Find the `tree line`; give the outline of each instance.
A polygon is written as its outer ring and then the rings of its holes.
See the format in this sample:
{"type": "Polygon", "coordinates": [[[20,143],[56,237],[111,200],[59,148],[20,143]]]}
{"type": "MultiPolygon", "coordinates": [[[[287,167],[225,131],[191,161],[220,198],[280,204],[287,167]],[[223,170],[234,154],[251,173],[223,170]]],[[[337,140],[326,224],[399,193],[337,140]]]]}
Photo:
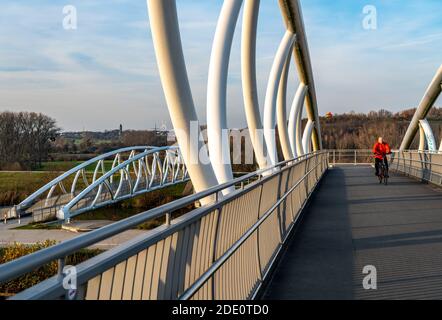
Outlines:
{"type": "MultiPolygon", "coordinates": [[[[397,113],[393,113],[387,110],[373,111],[366,114],[360,113],[351,113],[336,115],[331,118],[320,118],[322,133],[323,147],[327,149],[371,149],[377,138],[381,136],[389,143],[392,148],[399,148],[406,131],[414,114],[416,109],[409,109],[397,113]]],[[[436,140],[439,141],[442,137],[442,108],[432,108],[427,117],[433,130],[436,140]]],[[[418,145],[419,134],[417,134],[411,149],[417,149],[418,145]]]]}
{"type": "Polygon", "coordinates": [[[0,112],[0,168],[4,170],[9,170],[32,169],[40,166],[42,162],[46,160],[53,144],[60,131],[56,124],[55,120],[43,114],[31,112],[0,112]]]}
{"type": "MultiPolygon", "coordinates": [[[[42,165],[42,161],[67,159],[61,155],[84,155],[99,154],[123,147],[138,145],[163,146],[168,144],[165,132],[128,130],[120,133],[111,131],[102,133],[96,133],[92,132],[61,134],[55,120],[41,113],[25,112],[7,112],[0,112],[0,169],[8,170],[34,169],[42,165]]],[[[394,148],[398,148],[416,109],[409,109],[394,114],[388,110],[372,111],[366,114],[353,112],[320,118],[322,133],[323,147],[327,149],[370,149],[380,135],[394,148]]],[[[427,117],[432,127],[437,141],[442,138],[442,108],[433,108],[427,117]]],[[[418,148],[418,134],[412,148],[418,148]]]]}
{"type": "Polygon", "coordinates": [[[167,145],[167,133],[159,131],[135,130],[127,130],[119,134],[118,130],[113,131],[99,132],[94,132],[64,133],[57,137],[54,146],[52,157],[57,158],[56,154],[70,155],[81,154],[85,155],[96,154],[102,154],[110,151],[129,146],[159,146],[159,147],[167,145]]]}

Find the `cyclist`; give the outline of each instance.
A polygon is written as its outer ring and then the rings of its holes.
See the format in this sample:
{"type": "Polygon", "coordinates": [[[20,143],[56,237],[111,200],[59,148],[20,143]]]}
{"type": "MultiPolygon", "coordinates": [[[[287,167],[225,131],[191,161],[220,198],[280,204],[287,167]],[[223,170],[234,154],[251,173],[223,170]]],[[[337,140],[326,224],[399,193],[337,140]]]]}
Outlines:
{"type": "MultiPolygon", "coordinates": [[[[391,154],[391,149],[388,143],[384,142],[382,137],[379,137],[373,148],[373,152],[375,156],[375,176],[379,176],[380,163],[381,164],[383,160],[386,167],[388,173],[388,171],[389,166],[388,165],[388,161],[386,155],[391,154]]],[[[388,174],[387,177],[388,179],[388,174]]]]}

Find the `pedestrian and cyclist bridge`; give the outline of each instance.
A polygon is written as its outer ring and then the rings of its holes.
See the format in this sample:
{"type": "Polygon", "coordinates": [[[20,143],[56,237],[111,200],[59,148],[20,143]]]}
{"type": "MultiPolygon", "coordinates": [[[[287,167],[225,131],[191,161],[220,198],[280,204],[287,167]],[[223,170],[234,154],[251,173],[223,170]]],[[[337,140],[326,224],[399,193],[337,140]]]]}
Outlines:
{"type": "Polygon", "coordinates": [[[210,61],[207,104],[208,162],[193,161],[193,157],[206,147],[201,140],[191,141],[191,122],[198,122],[182,50],[175,0],[148,0],[148,12],[161,79],[179,147],[136,147],[120,150],[95,158],[64,174],[39,190],[11,211],[11,219],[30,212],[36,221],[51,217],[68,222],[82,213],[167,186],[191,181],[196,193],[92,231],[0,266],[0,284],[15,279],[51,262],[58,261],[59,273],[16,295],[11,299],[85,299],[90,300],[197,299],[361,299],[442,298],[442,188],[442,153],[436,150],[434,136],[425,118],[441,92],[442,66],[427,89],[399,149],[390,156],[391,179],[388,186],[380,185],[373,172],[370,150],[323,150],[314,82],[300,5],[298,0],[278,1],[287,30],[276,53],[267,88],[263,115],[261,119],[256,90],[255,55],[259,0],[226,0],[223,4],[215,34],[210,61]],[[242,83],[246,118],[258,170],[235,178],[230,163],[230,151],[223,139],[223,132],[227,129],[226,112],[226,86],[231,43],[242,4],[242,83]],[[71,268],[65,266],[66,258],[74,253],[152,220],[162,220],[162,224],[71,268]],[[285,105],[289,67],[293,56],[300,81],[288,118],[285,105]],[[421,139],[418,150],[409,150],[419,130],[421,139]],[[275,130],[276,123],[281,150],[284,160],[278,158],[275,130]],[[303,129],[301,122],[304,104],[308,120],[303,129]],[[196,203],[196,207],[184,214],[177,214],[196,203]],[[258,130],[265,134],[260,140],[258,130]]]}

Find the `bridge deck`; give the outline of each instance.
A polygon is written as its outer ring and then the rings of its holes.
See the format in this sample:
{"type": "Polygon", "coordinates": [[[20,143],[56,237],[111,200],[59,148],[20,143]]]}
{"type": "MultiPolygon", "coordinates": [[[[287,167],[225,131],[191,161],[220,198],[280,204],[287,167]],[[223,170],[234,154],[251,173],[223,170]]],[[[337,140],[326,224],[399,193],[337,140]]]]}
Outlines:
{"type": "Polygon", "coordinates": [[[372,167],[336,167],[329,171],[307,209],[303,220],[297,232],[292,238],[264,294],[265,299],[442,299],[442,191],[406,177],[392,174],[389,186],[379,185],[375,179],[372,167]],[[363,290],[363,267],[370,264],[377,268],[378,282],[378,290],[363,290]]]}

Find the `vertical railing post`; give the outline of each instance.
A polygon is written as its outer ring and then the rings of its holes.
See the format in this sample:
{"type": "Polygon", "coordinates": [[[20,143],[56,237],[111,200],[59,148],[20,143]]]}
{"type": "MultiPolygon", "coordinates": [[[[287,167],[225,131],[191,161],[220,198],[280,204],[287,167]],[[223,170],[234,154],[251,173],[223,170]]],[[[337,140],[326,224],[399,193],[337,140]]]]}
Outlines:
{"type": "Polygon", "coordinates": [[[65,266],[66,259],[65,257],[63,258],[58,259],[58,266],[57,275],[59,279],[59,281],[62,281],[63,277],[64,277],[63,272],[63,270],[65,266]]]}
{"type": "MultiPolygon", "coordinates": [[[[217,214],[215,218],[216,222],[215,229],[214,242],[213,240],[211,263],[212,264],[216,261],[217,255],[216,251],[219,239],[218,240],[219,234],[220,222],[222,211],[222,207],[218,207],[216,210],[216,214],[217,214]]],[[[212,275],[211,292],[212,296],[212,300],[215,300],[215,276],[216,272],[212,275]]]]}
{"type": "MultiPolygon", "coordinates": [[[[262,267],[260,249],[260,241],[259,232],[260,228],[256,228],[256,259],[259,277],[259,281],[262,282],[263,278],[263,274],[262,267]]],[[[259,220],[260,216],[261,204],[262,200],[263,184],[261,184],[260,189],[259,197],[259,201],[257,213],[257,221],[259,220]]]]}
{"type": "MultiPolygon", "coordinates": [[[[58,259],[58,264],[57,277],[59,282],[63,283],[65,275],[64,274],[64,270],[66,263],[67,256],[62,258],[58,259]]],[[[71,296],[70,298],[67,290],[63,298],[71,300],[72,298],[71,296]]]]}

